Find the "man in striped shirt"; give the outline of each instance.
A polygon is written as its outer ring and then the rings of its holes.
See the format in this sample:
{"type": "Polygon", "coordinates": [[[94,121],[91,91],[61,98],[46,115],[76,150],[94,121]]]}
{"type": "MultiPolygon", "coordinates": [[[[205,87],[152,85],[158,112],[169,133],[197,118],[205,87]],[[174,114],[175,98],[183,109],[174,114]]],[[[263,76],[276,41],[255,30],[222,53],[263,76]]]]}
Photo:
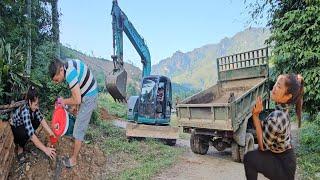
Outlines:
{"type": "Polygon", "coordinates": [[[77,164],[77,159],[81,146],[83,140],[93,111],[97,105],[97,100],[98,94],[97,83],[92,73],[86,64],[79,60],[73,59],[68,59],[64,62],[56,57],[49,66],[49,73],[52,80],[56,83],[62,83],[65,79],[71,91],[71,98],[61,98],[60,100],[61,104],[70,106],[77,105],[81,105],[75,123],[73,132],[73,136],[75,140],[73,155],[68,159],[64,161],[65,166],[70,168],[77,164]]]}

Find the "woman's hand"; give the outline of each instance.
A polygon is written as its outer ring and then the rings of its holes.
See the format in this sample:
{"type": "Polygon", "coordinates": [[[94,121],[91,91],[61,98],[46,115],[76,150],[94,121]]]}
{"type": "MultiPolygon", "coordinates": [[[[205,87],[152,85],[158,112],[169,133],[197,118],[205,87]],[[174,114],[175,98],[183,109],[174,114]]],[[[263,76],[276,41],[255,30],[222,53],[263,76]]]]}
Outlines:
{"type": "Polygon", "coordinates": [[[252,110],[252,114],[255,116],[257,116],[261,113],[263,109],[262,99],[259,95],[259,97],[257,97],[256,101],[256,105],[254,106],[252,110]]]}
{"type": "Polygon", "coordinates": [[[45,152],[46,155],[50,157],[50,159],[51,159],[55,158],[56,154],[56,150],[55,149],[50,147],[46,147],[44,152],[45,152]]]}
{"type": "Polygon", "coordinates": [[[49,135],[49,137],[53,137],[56,138],[56,136],[50,128],[49,135]]]}
{"type": "Polygon", "coordinates": [[[256,130],[257,139],[259,147],[259,150],[264,151],[263,144],[263,142],[262,137],[263,139],[262,132],[262,127],[261,122],[259,118],[259,114],[262,112],[263,108],[262,100],[261,97],[257,97],[256,102],[256,104],[252,110],[252,117],[254,126],[256,130]]]}
{"type": "Polygon", "coordinates": [[[44,118],[41,122],[41,124],[47,132],[49,135],[49,136],[53,136],[56,137],[56,136],[53,132],[52,130],[47,123],[47,122],[44,118]]]}

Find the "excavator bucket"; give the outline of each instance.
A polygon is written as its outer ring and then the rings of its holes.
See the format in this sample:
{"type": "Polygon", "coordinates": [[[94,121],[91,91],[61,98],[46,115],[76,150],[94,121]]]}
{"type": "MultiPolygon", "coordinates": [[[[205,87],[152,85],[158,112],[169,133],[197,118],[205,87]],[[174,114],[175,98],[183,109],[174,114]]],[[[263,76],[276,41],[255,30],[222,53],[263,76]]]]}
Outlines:
{"type": "Polygon", "coordinates": [[[161,139],[169,139],[174,140],[178,139],[179,135],[179,128],[177,127],[165,126],[147,125],[143,124],[131,123],[128,122],[126,128],[126,135],[128,138],[135,137],[147,137],[161,139]]]}
{"type": "Polygon", "coordinates": [[[126,102],[126,90],[127,76],[127,72],[123,69],[115,72],[111,72],[106,78],[106,87],[111,96],[113,97],[115,101],[126,102]]]}

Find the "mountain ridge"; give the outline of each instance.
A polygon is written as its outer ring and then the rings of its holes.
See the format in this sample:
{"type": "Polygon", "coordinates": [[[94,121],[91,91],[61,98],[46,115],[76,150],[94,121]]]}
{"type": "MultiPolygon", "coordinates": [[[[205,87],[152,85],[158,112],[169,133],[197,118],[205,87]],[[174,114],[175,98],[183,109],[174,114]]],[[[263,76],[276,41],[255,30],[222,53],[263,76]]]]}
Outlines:
{"type": "Polygon", "coordinates": [[[184,53],[179,50],[174,53],[171,57],[166,58],[162,60],[157,64],[152,66],[152,73],[165,75],[171,78],[173,82],[180,84],[187,82],[196,88],[204,89],[216,83],[217,79],[216,66],[216,58],[222,56],[251,50],[261,48],[266,46],[264,43],[266,39],[270,36],[270,32],[268,29],[260,28],[248,28],[243,31],[237,33],[231,37],[226,37],[220,40],[219,43],[213,44],[208,44],[184,53]]]}

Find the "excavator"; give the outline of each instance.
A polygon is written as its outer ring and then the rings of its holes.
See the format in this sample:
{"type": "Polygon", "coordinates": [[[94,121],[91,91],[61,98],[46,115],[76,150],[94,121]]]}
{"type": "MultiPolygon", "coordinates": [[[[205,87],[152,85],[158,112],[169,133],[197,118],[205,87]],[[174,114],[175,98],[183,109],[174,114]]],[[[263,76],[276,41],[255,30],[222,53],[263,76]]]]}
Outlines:
{"type": "Polygon", "coordinates": [[[126,135],[128,139],[139,138],[155,138],[164,140],[169,145],[175,145],[178,134],[178,127],[170,127],[170,121],[172,102],[172,90],[170,78],[160,75],[150,75],[151,71],[151,58],[149,50],[143,38],[139,34],[123,11],[119,8],[117,0],[113,0],[111,13],[112,17],[113,43],[113,54],[111,57],[115,68],[106,76],[106,88],[115,101],[123,102],[127,102],[128,107],[128,122],[126,128],[126,135]],[[128,102],[126,96],[127,73],[124,67],[123,54],[123,32],[124,32],[141,58],[141,62],[143,66],[142,71],[141,91],[139,95],[129,97],[128,102]]]}

